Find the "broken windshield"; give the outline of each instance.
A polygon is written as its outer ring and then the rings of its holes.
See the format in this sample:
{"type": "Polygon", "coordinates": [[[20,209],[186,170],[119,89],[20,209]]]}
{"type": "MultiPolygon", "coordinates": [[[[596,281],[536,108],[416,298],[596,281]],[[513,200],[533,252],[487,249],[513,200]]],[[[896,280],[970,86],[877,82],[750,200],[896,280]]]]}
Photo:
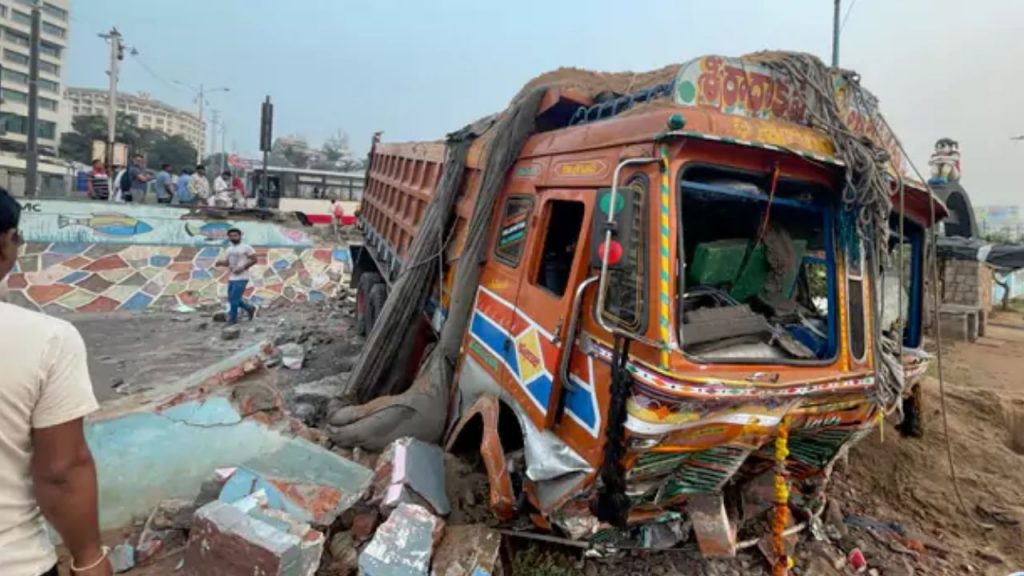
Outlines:
{"type": "Polygon", "coordinates": [[[771,362],[822,361],[834,357],[836,349],[835,323],[834,261],[831,236],[831,211],[825,190],[803,183],[782,179],[773,185],[771,176],[741,174],[708,167],[687,168],[681,180],[682,248],[686,263],[682,296],[681,339],[685,353],[706,361],[714,360],[771,362]]]}

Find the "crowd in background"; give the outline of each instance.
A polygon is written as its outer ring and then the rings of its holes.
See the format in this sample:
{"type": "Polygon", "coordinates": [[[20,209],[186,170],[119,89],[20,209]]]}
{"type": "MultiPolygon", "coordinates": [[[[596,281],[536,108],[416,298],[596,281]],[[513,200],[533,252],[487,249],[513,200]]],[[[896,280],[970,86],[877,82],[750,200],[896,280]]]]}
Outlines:
{"type": "Polygon", "coordinates": [[[146,203],[147,194],[152,190],[156,203],[162,204],[227,208],[256,208],[257,202],[254,192],[248,192],[241,176],[226,169],[210,182],[204,165],[177,168],[165,163],[156,174],[146,168],[142,155],[135,155],[127,167],[114,166],[110,171],[100,159],[94,160],[87,182],[87,192],[90,199],[122,203],[146,203]]]}

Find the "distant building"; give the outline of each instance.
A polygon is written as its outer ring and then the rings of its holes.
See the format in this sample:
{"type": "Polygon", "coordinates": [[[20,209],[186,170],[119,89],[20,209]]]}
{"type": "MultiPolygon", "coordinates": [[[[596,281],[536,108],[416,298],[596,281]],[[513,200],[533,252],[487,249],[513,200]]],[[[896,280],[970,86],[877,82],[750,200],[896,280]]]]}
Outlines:
{"type": "Polygon", "coordinates": [[[1024,239],[1024,221],[1020,207],[1016,205],[990,205],[976,207],[975,211],[982,233],[986,235],[997,235],[1002,236],[1012,241],[1019,241],[1024,239]]]}
{"type": "MultiPolygon", "coordinates": [[[[181,135],[186,139],[200,152],[204,152],[206,136],[205,122],[199,120],[196,114],[176,108],[152,98],[146,92],[135,95],[124,93],[118,93],[117,100],[118,115],[134,116],[138,126],[155,130],[171,135],[181,135]]],[[[104,89],[69,87],[64,94],[64,103],[70,110],[70,119],[78,116],[97,115],[106,116],[109,104],[109,91],[104,89]]]]}
{"type": "MultiPolygon", "coordinates": [[[[28,96],[31,12],[32,0],[0,0],[0,63],[3,67],[0,82],[0,111],[3,119],[0,123],[0,150],[11,152],[25,152],[27,137],[28,96]]],[[[65,74],[66,54],[70,33],[70,0],[45,0],[40,2],[41,14],[41,30],[38,93],[38,144],[43,155],[56,155],[59,136],[58,124],[61,104],[60,97],[65,74]]]]}

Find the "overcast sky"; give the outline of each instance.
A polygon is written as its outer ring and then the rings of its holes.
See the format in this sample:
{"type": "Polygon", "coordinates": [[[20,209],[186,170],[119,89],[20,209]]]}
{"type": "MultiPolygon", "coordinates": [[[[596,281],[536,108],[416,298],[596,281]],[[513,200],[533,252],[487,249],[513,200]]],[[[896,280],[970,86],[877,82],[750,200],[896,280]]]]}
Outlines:
{"type": "MultiPolygon", "coordinates": [[[[106,87],[107,47],[95,34],[116,24],[141,55],[125,60],[121,89],[147,92],[175,106],[194,106],[191,93],[173,82],[231,87],[231,92],[211,95],[208,100],[226,116],[229,148],[252,155],[257,148],[259,102],[269,93],[276,104],[275,135],[303,134],[315,145],[340,128],[349,133],[356,154],[366,153],[372,132],[383,129],[387,140],[434,139],[474,119],[503,108],[521,85],[541,72],[561,66],[641,71],[711,53],[734,55],[765,49],[801,50],[830,58],[832,1],[828,0],[645,1],[632,3],[615,0],[358,0],[72,0],[72,25],[67,82],[73,86],[106,87]]],[[[947,136],[961,141],[964,183],[978,204],[1024,204],[1024,191],[1015,169],[1024,163],[1024,142],[1010,142],[1010,136],[1024,134],[1024,114],[1017,108],[1024,85],[1024,0],[855,0],[843,30],[841,65],[861,73],[863,83],[881,99],[883,111],[923,171],[935,140],[947,136]]]]}

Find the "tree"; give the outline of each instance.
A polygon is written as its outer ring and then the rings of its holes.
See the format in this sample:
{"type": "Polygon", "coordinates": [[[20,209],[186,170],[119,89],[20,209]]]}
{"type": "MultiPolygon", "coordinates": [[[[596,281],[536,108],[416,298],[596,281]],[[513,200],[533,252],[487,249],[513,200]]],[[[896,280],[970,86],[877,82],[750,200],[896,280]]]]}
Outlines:
{"type": "Polygon", "coordinates": [[[163,138],[158,138],[150,147],[146,156],[148,167],[155,168],[167,163],[178,169],[194,165],[197,154],[197,150],[187,139],[180,135],[161,135],[163,138]]]}
{"type": "Polygon", "coordinates": [[[304,148],[301,148],[295,145],[289,145],[283,149],[283,154],[294,167],[304,168],[308,165],[309,159],[309,155],[304,148]]]}
{"type": "Polygon", "coordinates": [[[338,164],[339,162],[351,160],[351,150],[348,136],[346,132],[339,129],[335,134],[326,139],[322,147],[323,154],[326,161],[331,164],[338,164]]]}
{"type": "MultiPolygon", "coordinates": [[[[101,115],[76,116],[72,123],[73,132],[62,133],[59,155],[65,159],[88,163],[92,163],[92,142],[96,140],[107,141],[107,118],[101,115]]],[[[131,154],[141,153],[148,156],[150,152],[159,147],[162,155],[181,147],[179,143],[164,144],[164,140],[175,138],[156,130],[139,127],[136,122],[136,116],[120,114],[116,118],[115,135],[116,141],[126,144],[131,154]]],[[[195,159],[195,149],[185,141],[192,151],[192,158],[195,159]]],[[[150,166],[154,166],[154,160],[149,159],[150,166]]],[[[179,149],[173,154],[178,155],[179,149]]]]}

